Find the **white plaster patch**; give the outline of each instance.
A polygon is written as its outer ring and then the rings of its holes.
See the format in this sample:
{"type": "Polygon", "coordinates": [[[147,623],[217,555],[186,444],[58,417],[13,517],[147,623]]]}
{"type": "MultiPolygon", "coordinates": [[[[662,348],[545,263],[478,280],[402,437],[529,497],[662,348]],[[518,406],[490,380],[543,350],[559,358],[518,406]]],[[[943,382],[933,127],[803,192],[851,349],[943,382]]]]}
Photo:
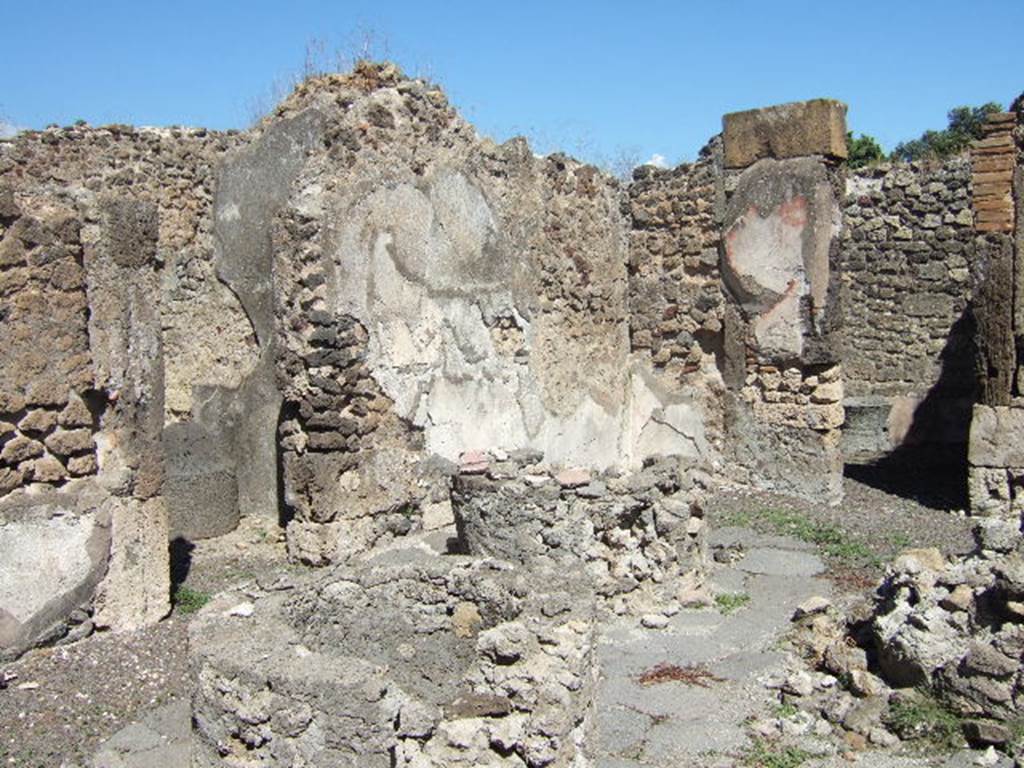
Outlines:
{"type": "Polygon", "coordinates": [[[629,380],[629,398],[623,449],[629,468],[639,468],[646,458],[657,455],[672,455],[708,459],[711,452],[705,433],[705,418],[699,405],[690,401],[677,391],[671,399],[659,384],[654,373],[634,363],[629,380]]]}
{"type": "Polygon", "coordinates": [[[803,337],[800,314],[800,291],[795,281],[787,290],[780,301],[754,321],[753,330],[759,350],[764,354],[779,357],[799,356],[803,349],[803,337]]]}
{"type": "Polygon", "coordinates": [[[652,388],[634,395],[625,375],[620,388],[600,402],[589,392],[584,379],[567,374],[559,413],[546,406],[538,365],[568,365],[557,355],[513,355],[500,351],[490,328],[496,317],[513,317],[528,351],[539,335],[514,302],[516,260],[502,246],[495,218],[480,191],[462,174],[446,173],[424,188],[404,184],[376,189],[368,197],[340,207],[335,219],[338,223],[333,284],[329,286],[335,312],[354,316],[371,331],[367,358],[376,381],[393,401],[397,415],[424,429],[427,451],[455,461],[464,450],[527,447],[543,451],[548,463],[597,467],[638,465],[651,454],[699,455],[706,448],[700,411],[686,401],[665,402],[652,388]]]}
{"type": "Polygon", "coordinates": [[[756,207],[752,207],[731,226],[725,236],[727,258],[733,271],[738,275],[752,279],[759,285],[777,294],[786,293],[794,281],[802,286],[804,279],[802,244],[803,232],[807,222],[806,200],[802,197],[796,197],[773,210],[768,216],[761,216],[756,207]]]}
{"type": "Polygon", "coordinates": [[[0,552],[4,553],[0,567],[0,606],[20,622],[28,621],[51,600],[75,588],[87,579],[93,566],[86,546],[95,526],[91,516],[63,516],[44,519],[13,521],[0,526],[0,552]]]}

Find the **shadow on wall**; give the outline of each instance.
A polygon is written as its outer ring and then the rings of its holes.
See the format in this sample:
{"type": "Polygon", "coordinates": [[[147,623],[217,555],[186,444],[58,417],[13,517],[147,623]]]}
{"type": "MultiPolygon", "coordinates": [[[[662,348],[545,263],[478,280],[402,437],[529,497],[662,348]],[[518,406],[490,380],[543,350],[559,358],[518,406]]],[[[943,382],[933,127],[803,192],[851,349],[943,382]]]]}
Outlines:
{"type": "Polygon", "coordinates": [[[286,420],[293,419],[297,416],[294,406],[290,406],[286,401],[282,400],[275,429],[275,441],[276,495],[278,515],[277,522],[281,530],[287,530],[288,525],[294,516],[294,509],[287,503],[285,479],[285,468],[284,451],[282,443],[283,433],[282,426],[286,420]]]}
{"type": "Polygon", "coordinates": [[[938,379],[914,410],[911,423],[896,448],[880,459],[867,463],[846,465],[845,475],[864,484],[919,503],[933,509],[966,509],[968,505],[967,474],[967,451],[973,404],[977,397],[975,322],[972,307],[969,303],[951,328],[940,356],[941,367],[938,379]]]}
{"type": "Polygon", "coordinates": [[[191,566],[191,554],[196,546],[183,537],[177,537],[170,542],[169,547],[170,582],[172,591],[187,579],[191,566]]]}

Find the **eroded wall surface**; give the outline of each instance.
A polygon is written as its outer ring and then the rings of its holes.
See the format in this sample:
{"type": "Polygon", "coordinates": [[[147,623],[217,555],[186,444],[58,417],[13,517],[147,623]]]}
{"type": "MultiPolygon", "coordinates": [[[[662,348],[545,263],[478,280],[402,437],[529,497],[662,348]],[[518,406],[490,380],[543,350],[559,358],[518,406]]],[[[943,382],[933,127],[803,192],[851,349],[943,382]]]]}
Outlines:
{"type": "Polygon", "coordinates": [[[706,402],[660,379],[647,353],[632,354],[629,323],[628,222],[624,195],[617,182],[595,168],[558,155],[538,159],[521,139],[499,146],[479,138],[431,85],[402,78],[393,68],[366,69],[353,75],[310,82],[280,108],[281,120],[317,120],[323,135],[294,181],[274,232],[277,378],[285,399],[281,428],[286,501],[294,517],[289,526],[293,555],[312,562],[328,562],[416,522],[419,509],[447,486],[440,462],[456,462],[466,451],[535,449],[554,466],[636,466],[653,453],[683,453],[702,460],[714,450],[705,431],[706,402]]]}
{"type": "Polygon", "coordinates": [[[969,205],[971,188],[966,165],[879,167],[845,179],[845,107],[822,99],[732,115],[694,163],[669,170],[641,167],[628,185],[563,155],[535,156],[523,139],[499,145],[478,136],[433,84],[406,78],[391,65],[360,65],[353,73],[309,80],[254,129],[240,135],[181,129],[69,128],[23,134],[0,148],[0,541],[20,554],[0,569],[0,637],[7,650],[66,632],[73,613],[86,633],[92,625],[137,626],[167,611],[167,538],[214,536],[233,529],[241,515],[265,515],[286,524],[291,558],[320,566],[450,517],[451,477],[475,471],[477,457],[558,469],[636,470],[654,456],[670,456],[707,486],[712,475],[834,501],[841,490],[844,401],[882,399],[887,421],[867,438],[890,447],[909,437],[928,397],[969,397],[970,301],[982,301],[980,358],[989,368],[987,406],[1011,407],[1018,388],[1016,314],[1002,309],[1019,276],[1001,190],[1021,185],[1014,122],[1009,161],[986,150],[974,164],[974,185],[1000,183],[969,205]],[[52,563],[54,578],[28,584],[26,576],[52,563]]]}
{"type": "Polygon", "coordinates": [[[188,418],[195,385],[213,382],[230,385],[244,368],[250,324],[229,290],[212,280],[209,203],[213,165],[232,138],[200,131],[76,127],[24,133],[0,144],[0,250],[4,255],[0,306],[4,315],[0,393],[4,421],[0,474],[0,534],[17,554],[6,559],[0,580],[1,652],[8,656],[38,641],[85,635],[94,627],[132,628],[159,619],[168,610],[168,507],[176,508],[173,485],[178,456],[169,455],[163,440],[164,422],[188,418]]]}

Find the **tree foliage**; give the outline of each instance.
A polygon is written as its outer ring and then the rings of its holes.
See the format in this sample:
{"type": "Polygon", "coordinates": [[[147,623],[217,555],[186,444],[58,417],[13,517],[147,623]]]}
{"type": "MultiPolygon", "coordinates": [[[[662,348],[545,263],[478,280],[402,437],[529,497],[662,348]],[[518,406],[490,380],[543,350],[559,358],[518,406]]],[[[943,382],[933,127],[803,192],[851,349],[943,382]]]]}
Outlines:
{"type": "Polygon", "coordinates": [[[982,128],[988,116],[1002,111],[1002,105],[991,102],[978,107],[959,106],[951,110],[947,115],[948,125],[946,129],[938,131],[933,130],[925,131],[919,138],[898,144],[890,156],[892,160],[910,161],[925,159],[940,159],[959,154],[969,147],[971,142],[982,137],[982,128]]]}
{"type": "Polygon", "coordinates": [[[856,139],[851,130],[846,137],[848,156],[847,160],[849,168],[860,168],[875,162],[882,161],[885,157],[883,150],[875,138],[869,135],[861,134],[856,139]]]}

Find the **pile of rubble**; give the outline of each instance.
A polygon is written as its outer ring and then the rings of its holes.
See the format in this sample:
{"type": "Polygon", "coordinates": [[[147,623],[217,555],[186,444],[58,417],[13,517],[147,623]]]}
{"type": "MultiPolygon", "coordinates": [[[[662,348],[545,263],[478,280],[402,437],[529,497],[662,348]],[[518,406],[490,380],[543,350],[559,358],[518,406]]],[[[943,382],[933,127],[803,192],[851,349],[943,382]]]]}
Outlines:
{"type": "Polygon", "coordinates": [[[674,459],[652,460],[641,472],[622,476],[546,467],[537,451],[465,453],[452,480],[453,536],[446,551],[431,550],[426,537],[415,537],[303,579],[264,577],[249,592],[221,594],[189,627],[196,692],[193,705],[195,765],[278,766],[583,765],[593,718],[598,618],[606,611],[673,609],[701,584],[704,572],[704,523],[695,498],[704,479],[674,459]]]}
{"type": "Polygon", "coordinates": [[[1024,698],[1024,549],[1017,522],[989,517],[976,526],[977,551],[968,557],[948,560],[936,549],[905,550],[891,565],[871,600],[860,601],[843,615],[823,599],[804,604],[794,617],[796,646],[817,670],[797,672],[778,684],[783,699],[832,725],[815,725],[812,718],[806,725],[827,733],[835,729],[852,748],[863,748],[867,743],[889,747],[904,739],[928,737],[954,747],[966,741],[976,747],[995,747],[1013,753],[1019,748],[1022,703],[1024,698]]]}
{"type": "Polygon", "coordinates": [[[517,568],[498,562],[455,555],[441,557],[412,549],[395,551],[355,568],[340,567],[303,585],[278,581],[248,595],[222,595],[189,629],[197,687],[193,705],[195,765],[275,766],[518,765],[571,764],[587,734],[595,675],[593,591],[571,573],[517,568]]]}
{"type": "Polygon", "coordinates": [[[599,474],[576,468],[558,470],[545,467],[538,451],[520,451],[464,454],[453,483],[452,504],[460,539],[469,554],[490,556],[521,564],[542,558],[561,565],[580,564],[592,579],[599,594],[610,599],[616,613],[653,610],[662,605],[689,601],[703,581],[703,564],[707,556],[706,529],[700,498],[710,481],[706,474],[675,457],[649,460],[641,471],[627,475],[611,471],[599,474]]]}

